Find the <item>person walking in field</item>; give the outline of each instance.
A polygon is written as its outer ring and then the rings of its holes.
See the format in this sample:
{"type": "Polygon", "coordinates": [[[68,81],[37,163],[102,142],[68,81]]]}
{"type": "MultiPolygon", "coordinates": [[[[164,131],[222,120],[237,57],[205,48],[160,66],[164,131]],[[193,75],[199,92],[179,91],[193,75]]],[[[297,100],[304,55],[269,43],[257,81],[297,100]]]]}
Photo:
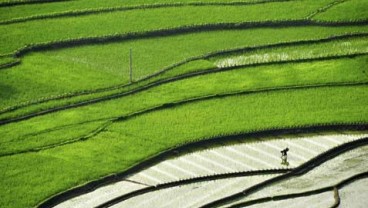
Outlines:
{"type": "Polygon", "coordinates": [[[285,148],[284,150],[281,150],[281,157],[282,161],[281,164],[284,165],[289,166],[289,162],[287,160],[287,153],[289,150],[289,148],[285,148]]]}
{"type": "Polygon", "coordinates": [[[285,148],[285,149],[281,151],[282,156],[280,157],[287,157],[287,153],[289,150],[289,148],[285,148]]]}

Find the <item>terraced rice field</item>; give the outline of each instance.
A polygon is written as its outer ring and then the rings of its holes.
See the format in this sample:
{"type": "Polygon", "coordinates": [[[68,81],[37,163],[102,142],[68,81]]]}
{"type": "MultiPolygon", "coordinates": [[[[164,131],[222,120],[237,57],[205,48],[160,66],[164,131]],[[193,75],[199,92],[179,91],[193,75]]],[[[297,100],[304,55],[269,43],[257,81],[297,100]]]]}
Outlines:
{"type": "MultiPolygon", "coordinates": [[[[347,152],[328,161],[323,165],[312,170],[303,175],[286,180],[264,189],[257,193],[252,194],[245,198],[237,202],[237,206],[248,201],[271,196],[275,197],[275,195],[289,195],[294,193],[311,192],[317,189],[317,193],[329,187],[338,187],[346,184],[343,182],[357,175],[364,173],[366,177],[367,146],[364,146],[347,152]]],[[[345,191],[345,197],[340,199],[341,206],[345,206],[355,199],[355,196],[347,196],[345,191]],[[341,203],[344,199],[345,198],[346,202],[341,203]]],[[[341,189],[346,191],[351,185],[349,185],[341,189]]],[[[362,192],[361,196],[366,198],[367,193],[362,192]]],[[[361,203],[361,200],[357,200],[357,204],[361,203]]],[[[302,206],[308,206],[306,204],[302,206]]],[[[352,204],[350,205],[354,206],[356,205],[352,204]]]]}
{"type": "MultiPolygon", "coordinates": [[[[119,182],[106,186],[76,197],[55,206],[60,208],[65,207],[90,207],[101,206],[105,203],[118,199],[111,207],[145,207],[149,206],[160,207],[197,207],[205,205],[209,201],[214,201],[238,192],[274,177],[279,176],[296,168],[308,161],[331,149],[363,138],[368,136],[364,134],[353,135],[345,134],[302,136],[294,138],[270,138],[263,141],[232,144],[197,151],[172,158],[168,158],[140,171],[125,177],[119,182]],[[279,150],[289,147],[288,165],[281,163],[279,150]],[[192,202],[185,202],[189,197],[192,202]]],[[[319,207],[326,203],[334,204],[333,192],[329,191],[330,196],[320,204],[316,203],[315,207],[319,207]]],[[[325,193],[319,197],[312,195],[311,200],[317,200],[329,194],[325,193]]],[[[302,201],[310,198],[306,197],[289,200],[302,201]]],[[[280,201],[280,206],[285,203],[291,203],[287,201],[280,201]]]]}
{"type": "Polygon", "coordinates": [[[366,0],[157,0],[0,0],[0,208],[47,207],[254,207],[364,207],[366,200],[368,104],[368,5],[366,0]],[[289,147],[287,161],[282,161],[280,151],[289,147]]]}

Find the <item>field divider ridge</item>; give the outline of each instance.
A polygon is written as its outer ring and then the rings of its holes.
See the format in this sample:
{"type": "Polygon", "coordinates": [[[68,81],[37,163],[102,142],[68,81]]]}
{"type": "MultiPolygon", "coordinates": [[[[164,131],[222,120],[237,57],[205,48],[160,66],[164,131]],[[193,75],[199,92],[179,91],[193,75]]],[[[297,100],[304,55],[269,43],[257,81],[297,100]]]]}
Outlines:
{"type": "Polygon", "coordinates": [[[310,14],[305,18],[307,19],[311,19],[316,16],[320,14],[321,13],[325,12],[331,8],[335,6],[350,0],[336,0],[318,9],[314,12],[310,14]]]}
{"type": "Polygon", "coordinates": [[[0,2],[0,7],[7,7],[23,5],[30,4],[42,4],[49,3],[62,2],[73,1],[71,0],[10,0],[6,1],[0,2]]]}
{"type": "Polygon", "coordinates": [[[22,62],[21,61],[18,57],[18,59],[14,60],[11,61],[6,63],[0,64],[0,70],[10,68],[14,66],[18,65],[22,62]]]}

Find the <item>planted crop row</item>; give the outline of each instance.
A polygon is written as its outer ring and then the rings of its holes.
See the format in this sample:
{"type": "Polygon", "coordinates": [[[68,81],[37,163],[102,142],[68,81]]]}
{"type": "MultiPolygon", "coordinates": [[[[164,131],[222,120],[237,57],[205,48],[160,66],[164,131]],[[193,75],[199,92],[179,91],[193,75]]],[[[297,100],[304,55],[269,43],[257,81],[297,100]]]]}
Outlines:
{"type": "Polygon", "coordinates": [[[0,158],[0,167],[4,169],[9,177],[1,182],[0,190],[5,193],[4,186],[14,194],[7,194],[0,199],[0,204],[6,206],[12,200],[12,206],[17,207],[31,206],[45,198],[63,190],[112,173],[124,170],[142,160],[169,148],[200,138],[210,138],[214,135],[225,134],[240,132],[252,132],[256,129],[295,127],[314,125],[317,119],[319,124],[326,123],[342,123],[367,122],[360,116],[366,113],[364,103],[368,90],[363,86],[359,87],[326,88],[272,93],[268,93],[267,96],[261,95],[247,96],[247,100],[242,96],[229,99],[223,99],[203,102],[176,108],[138,117],[129,121],[116,124],[92,139],[86,141],[35,153],[18,155],[0,158]],[[67,162],[78,156],[79,163],[74,163],[67,162]],[[41,192],[32,192],[33,187],[39,187],[41,192]],[[21,171],[26,174],[11,174],[15,171],[21,171]],[[47,177],[39,176],[40,169],[47,177]],[[199,126],[204,128],[193,128],[193,125],[199,126]],[[270,114],[274,120],[268,120],[270,114]],[[179,129],[186,128],[184,133],[179,129]],[[137,122],[144,126],[136,126],[137,122]],[[196,114],[198,119],[192,119],[196,114]],[[151,120],[156,120],[153,126],[151,120]],[[354,99],[347,99],[347,95],[354,99]],[[153,128],[146,128],[149,124],[153,128]],[[256,119],[243,119],[245,118],[258,118],[256,119]],[[194,107],[197,111],[191,111],[194,107]],[[151,135],[147,136],[149,130],[151,135]]]}
{"type": "Polygon", "coordinates": [[[252,1],[243,1],[221,2],[211,2],[201,1],[187,2],[165,3],[146,4],[133,6],[108,7],[106,8],[89,9],[66,11],[57,13],[45,14],[41,14],[30,16],[7,19],[0,21],[0,25],[10,24],[24,22],[34,20],[50,19],[54,18],[67,17],[73,17],[86,15],[106,13],[109,12],[127,11],[134,10],[141,10],[163,8],[177,7],[196,6],[242,6],[256,4],[261,4],[275,2],[285,2],[291,0],[256,0],[252,1]]]}
{"type": "Polygon", "coordinates": [[[366,26],[368,22],[367,20],[361,21],[333,22],[309,20],[285,20],[281,21],[264,21],[229,23],[199,24],[201,25],[190,25],[174,28],[164,28],[152,31],[134,32],[129,33],[90,37],[84,37],[73,39],[65,39],[54,41],[44,42],[32,44],[27,44],[20,48],[16,49],[13,53],[14,57],[20,57],[31,52],[49,50],[72,47],[96,44],[109,43],[137,39],[142,39],[176,35],[183,34],[192,33],[200,31],[204,32],[224,30],[235,30],[266,27],[272,28],[283,27],[320,26],[328,27],[357,26],[366,26]]]}
{"type": "MultiPolygon", "coordinates": [[[[351,37],[364,37],[367,35],[364,33],[359,33],[357,34],[350,34],[339,36],[330,37],[316,40],[302,40],[295,42],[291,42],[279,43],[271,45],[250,47],[219,51],[214,52],[197,57],[190,58],[184,61],[175,64],[169,67],[162,70],[158,73],[153,74],[140,81],[144,82],[148,79],[150,84],[154,81],[159,81],[168,78],[177,77],[175,76],[193,72],[198,72],[202,70],[207,70],[212,68],[212,65],[204,66],[197,66],[191,70],[177,70],[179,69],[174,67],[176,67],[187,64],[194,61],[199,62],[198,60],[211,57],[212,60],[217,58],[212,58],[218,56],[224,56],[221,54],[230,54],[235,53],[238,51],[255,51],[259,54],[259,49],[268,49],[276,48],[272,50],[276,50],[278,47],[282,47],[281,50],[284,51],[286,46],[298,46],[303,47],[304,44],[321,43],[328,42],[325,44],[336,44],[335,42],[331,43],[329,41],[343,39],[351,37]],[[159,80],[156,76],[159,75],[159,80]],[[171,69],[170,73],[167,71],[171,69]]],[[[85,91],[73,93],[69,93],[64,95],[42,98],[38,100],[25,102],[12,107],[3,109],[1,113],[12,111],[22,107],[28,106],[33,104],[42,103],[42,102],[57,99],[61,99],[79,95],[83,95],[91,93],[100,92],[108,90],[113,90],[119,88],[119,86],[114,87],[89,91],[85,91]]],[[[312,56],[315,58],[328,57],[337,57],[343,55],[340,51],[333,55],[326,56],[322,54],[312,56]]],[[[260,64],[264,63],[275,62],[275,60],[268,60],[259,62],[260,64]]],[[[314,45],[310,48],[318,47],[327,46],[323,44],[317,44],[319,45],[314,45]]],[[[359,53],[364,53],[364,49],[362,50],[354,49],[359,53]]],[[[294,58],[289,60],[296,60],[299,58],[294,58]]],[[[255,64],[253,62],[247,64],[255,64]]],[[[351,41],[348,38],[347,41],[351,41]]],[[[184,67],[179,67],[181,69],[184,67]]],[[[138,85],[142,86],[141,84],[138,85]]]]}
{"type": "Polygon", "coordinates": [[[338,34],[351,33],[351,36],[355,36],[354,30],[363,30],[358,27],[346,27],[325,29],[318,27],[303,27],[299,28],[269,29],[259,29],[254,31],[246,30],[236,30],[189,34],[167,38],[141,40],[104,46],[100,45],[69,49],[59,51],[49,52],[45,55],[31,55],[36,58],[25,58],[22,65],[6,71],[0,72],[4,78],[3,83],[14,87],[19,91],[28,90],[28,96],[6,96],[9,100],[3,100],[2,104],[5,111],[18,108],[9,107],[17,103],[16,106],[27,106],[31,103],[39,103],[39,100],[23,103],[22,100],[29,100],[29,97],[36,97],[47,96],[41,102],[45,100],[54,99],[55,92],[76,91],[78,92],[55,97],[55,99],[98,92],[99,93],[88,97],[93,97],[124,92],[167,78],[190,72],[213,68],[212,64],[202,61],[185,64],[191,61],[211,56],[225,51],[220,50],[226,47],[232,50],[240,45],[254,51],[258,45],[270,44],[272,48],[289,44],[293,40],[306,44],[319,41],[312,39],[330,40],[346,37],[338,34]],[[134,45],[133,57],[134,77],[138,76],[142,68],[147,70],[140,73],[144,77],[151,73],[146,79],[125,88],[121,83],[128,79],[128,74],[123,77],[121,70],[122,66],[128,66],[128,53],[120,55],[122,51],[127,51],[134,45]],[[76,71],[70,72],[72,66],[76,69],[76,65],[62,67],[67,60],[74,61],[74,57],[81,57],[82,62],[76,71]],[[41,73],[46,77],[30,84],[23,85],[28,78],[41,73]],[[83,85],[73,81],[76,78],[67,79],[70,75],[81,74],[80,80],[84,80],[83,85]],[[44,89],[43,84],[37,84],[53,79],[54,89],[48,87],[44,89]],[[107,66],[109,70],[114,69],[114,73],[102,73],[100,69],[107,66]],[[102,89],[90,90],[92,84],[94,89],[102,85],[102,89]],[[38,64],[37,68],[30,68],[33,64],[38,64]],[[171,45],[177,46],[173,52],[171,45]],[[99,68],[98,72],[94,72],[95,67],[99,68]],[[256,32],[258,38],[253,38],[256,32]],[[153,46],[148,50],[147,45],[153,46]],[[111,87],[106,88],[107,82],[111,87]],[[251,37],[253,41],[246,41],[251,37]],[[100,56],[95,56],[97,51],[100,56]],[[186,44],[182,44],[184,38],[186,44]],[[328,37],[334,34],[335,37],[328,37]],[[38,60],[37,63],[31,60],[38,60]],[[83,62],[93,64],[83,64],[83,62]],[[113,90],[108,92],[105,90],[113,90]]]}
{"type": "MultiPolygon", "coordinates": [[[[104,1],[92,0],[79,0],[75,1],[58,2],[53,4],[49,4],[21,5],[14,7],[0,7],[0,20],[6,20],[22,18],[33,16],[51,15],[57,13],[63,13],[67,11],[94,10],[98,10],[104,8],[125,7],[129,7],[142,5],[161,4],[167,4],[184,2],[184,3],[189,1],[185,0],[184,1],[178,0],[127,0],[123,1],[115,0],[104,1]]],[[[191,0],[190,2],[218,3],[224,2],[224,0],[191,0]]],[[[249,2],[255,2],[263,0],[235,0],[234,2],[244,3],[249,2]]]]}
{"type": "Polygon", "coordinates": [[[275,62],[279,62],[297,60],[306,60],[319,58],[326,57],[333,57],[341,55],[350,55],[360,53],[368,53],[368,38],[362,38],[360,39],[346,39],[338,41],[314,44],[303,45],[288,47],[275,48],[271,50],[256,50],[251,52],[226,55],[227,56],[221,55],[217,57],[213,57],[210,59],[214,62],[217,67],[223,68],[248,65],[262,63],[275,62]]]}
{"type": "MultiPolygon", "coordinates": [[[[173,81],[184,79],[190,77],[192,77],[192,75],[185,75],[182,77],[180,77],[161,82],[144,87],[141,89],[134,90],[134,91],[115,96],[109,96],[90,100],[85,102],[79,103],[72,103],[68,104],[68,102],[66,106],[57,107],[49,109],[42,110],[38,112],[32,113],[30,113],[26,115],[8,119],[1,120],[2,124],[5,124],[14,122],[24,120],[38,116],[39,116],[64,110],[72,108],[80,107],[85,105],[92,104],[99,102],[101,102],[112,99],[118,98],[122,96],[134,94],[141,91],[145,90],[173,81]]],[[[308,61],[327,60],[341,58],[351,57],[355,57],[361,55],[366,55],[364,54],[354,54],[351,56],[349,55],[345,56],[341,56],[325,57],[313,59],[307,59],[308,61]]],[[[277,63],[288,63],[286,62],[274,62],[277,63]]],[[[255,65],[248,65],[251,66],[257,66],[255,65]]],[[[298,63],[301,60],[297,60],[298,63]]],[[[272,62],[271,62],[267,64],[272,64],[272,62]]]]}
{"type": "MultiPolygon", "coordinates": [[[[24,121],[3,126],[0,131],[4,138],[4,143],[1,153],[7,155],[48,148],[67,143],[84,140],[88,138],[89,132],[72,130],[73,129],[78,129],[78,125],[89,121],[98,120],[102,122],[131,119],[137,116],[163,109],[175,107],[204,100],[210,100],[218,97],[219,99],[238,94],[249,94],[265,93],[269,91],[278,91],[283,89],[304,88],[310,88],[314,86],[339,85],[342,83],[357,82],[368,82],[361,67],[365,64],[365,56],[351,60],[329,61],[324,61],[312,63],[305,63],[274,66],[264,66],[212,74],[206,76],[194,77],[189,79],[167,84],[120,99],[107,101],[100,103],[37,117],[24,121]],[[229,81],[227,80],[233,80],[225,86],[221,84],[229,81]],[[64,115],[74,115],[66,120],[64,115]],[[102,107],[106,110],[103,112],[99,111],[102,107]],[[52,123],[48,122],[50,118],[54,121],[52,123]],[[24,125],[28,128],[18,128],[24,125]],[[351,65],[357,66],[351,69],[351,65]],[[245,86],[244,83],[252,83],[245,86]],[[334,64],[339,63],[337,68],[334,64]],[[285,77],[281,80],[279,77],[285,77]]],[[[100,122],[92,122],[85,125],[85,129],[99,129],[100,122]]]]}
{"type": "Polygon", "coordinates": [[[275,2],[262,5],[253,5],[236,7],[234,6],[220,6],[200,7],[192,6],[177,8],[161,8],[149,10],[144,10],[126,11],[109,13],[75,17],[52,19],[20,23],[0,26],[0,31],[4,40],[0,53],[8,53],[18,49],[26,45],[42,43],[59,40],[64,41],[68,39],[76,39],[81,37],[102,36],[109,34],[123,34],[135,32],[158,30],[161,28],[171,28],[184,26],[188,27],[195,25],[212,25],[218,23],[230,22],[234,23],[249,22],[259,22],[268,21],[272,22],[284,20],[302,19],[307,14],[324,4],[326,0],[313,0],[306,2],[295,1],[281,2],[275,2]],[[258,11],[263,10],[266,16],[259,16],[258,11]],[[297,13],[289,12],[291,9],[303,11],[297,13]],[[248,14],[244,18],[244,13],[248,14]],[[141,21],[137,22],[138,17],[141,21]],[[67,27],[67,32],[64,31],[67,27]]]}
{"type": "Polygon", "coordinates": [[[339,22],[335,23],[331,22],[320,22],[305,20],[287,20],[285,21],[276,21],[254,22],[230,23],[222,23],[198,25],[187,26],[176,28],[160,29],[155,31],[137,32],[122,34],[94,37],[90,37],[74,39],[68,39],[57,41],[46,42],[35,44],[27,45],[21,48],[14,51],[14,56],[19,57],[23,56],[28,53],[38,51],[50,50],[59,48],[63,48],[95,44],[108,43],[127,40],[137,39],[152,38],[165,36],[169,36],[179,34],[192,33],[200,30],[204,32],[209,31],[237,29],[241,29],[265,27],[282,27],[305,26],[323,26],[327,27],[332,26],[348,26],[367,25],[368,21],[356,22],[339,22]]]}
{"type": "Polygon", "coordinates": [[[357,86],[366,85],[367,81],[362,83],[346,83],[303,86],[294,86],[275,88],[258,89],[256,90],[244,91],[207,96],[190,99],[172,103],[167,103],[138,111],[125,115],[89,121],[61,126],[45,130],[31,134],[25,134],[15,139],[12,139],[4,144],[4,148],[0,153],[0,157],[12,156],[13,155],[37,152],[60,147],[66,145],[87,140],[92,138],[105,130],[115,122],[125,121],[133,118],[139,116],[153,112],[197,102],[220,98],[224,98],[239,95],[245,95],[278,91],[308,89],[323,87],[357,86]],[[49,137],[43,141],[32,141],[35,139],[37,140],[45,137],[49,137]],[[23,145],[17,146],[20,141],[23,145]],[[82,125],[84,129],[80,129],[82,125]]]}

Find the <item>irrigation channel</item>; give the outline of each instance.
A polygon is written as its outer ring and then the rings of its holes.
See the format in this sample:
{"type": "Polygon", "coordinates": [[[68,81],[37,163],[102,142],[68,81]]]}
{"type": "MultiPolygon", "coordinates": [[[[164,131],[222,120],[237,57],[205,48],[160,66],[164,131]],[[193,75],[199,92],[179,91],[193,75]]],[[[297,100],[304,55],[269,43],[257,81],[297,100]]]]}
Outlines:
{"type": "MultiPolygon", "coordinates": [[[[210,207],[227,206],[241,207],[245,206],[256,207],[273,207],[277,205],[284,207],[295,207],[292,205],[298,204],[302,207],[330,207],[353,203],[356,196],[352,194],[351,189],[366,190],[366,186],[360,184],[359,179],[366,185],[368,174],[368,132],[362,132],[335,131],[327,133],[319,133],[297,134],[247,139],[241,139],[216,145],[204,146],[179,153],[175,156],[162,159],[139,170],[128,174],[119,181],[112,183],[104,183],[86,193],[75,194],[71,197],[66,197],[51,206],[58,208],[119,207],[210,207]],[[281,158],[281,150],[289,148],[286,160],[281,158]]],[[[50,206],[52,199],[38,206],[43,207],[50,206]]],[[[359,197],[363,197],[364,193],[360,193],[359,197]]]]}

